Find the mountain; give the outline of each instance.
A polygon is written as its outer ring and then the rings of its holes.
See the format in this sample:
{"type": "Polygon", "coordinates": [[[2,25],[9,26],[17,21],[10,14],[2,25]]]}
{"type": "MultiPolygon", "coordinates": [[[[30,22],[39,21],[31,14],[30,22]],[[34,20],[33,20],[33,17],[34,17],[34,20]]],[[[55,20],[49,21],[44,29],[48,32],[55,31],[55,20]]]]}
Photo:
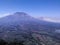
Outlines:
{"type": "Polygon", "coordinates": [[[30,15],[27,14],[23,12],[17,12],[13,14],[2,18],[0,18],[0,38],[8,42],[18,41],[16,42],[20,41],[24,41],[24,44],[27,45],[41,45],[45,44],[50,45],[57,44],[55,45],[60,44],[60,33],[57,31],[55,31],[60,29],[60,23],[54,23],[41,20],[35,18],[30,16],[30,15]]]}

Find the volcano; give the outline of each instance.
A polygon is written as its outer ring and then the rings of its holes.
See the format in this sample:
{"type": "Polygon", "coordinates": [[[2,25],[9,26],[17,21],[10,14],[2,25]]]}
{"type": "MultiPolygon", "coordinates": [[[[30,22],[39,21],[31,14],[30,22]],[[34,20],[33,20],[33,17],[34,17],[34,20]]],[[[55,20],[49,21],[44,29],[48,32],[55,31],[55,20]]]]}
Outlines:
{"type": "Polygon", "coordinates": [[[46,43],[46,40],[49,41],[51,40],[52,42],[50,42],[51,45],[52,43],[54,41],[55,43],[60,43],[60,36],[59,35],[60,33],[56,33],[56,31],[55,30],[60,29],[60,24],[59,23],[52,23],[52,22],[42,21],[42,20],[39,20],[35,18],[30,16],[30,15],[27,14],[27,13],[24,13],[24,12],[17,12],[13,14],[2,18],[0,18],[0,39],[2,39],[8,42],[10,42],[16,40],[16,41],[25,41],[24,44],[26,44],[26,45],[33,45],[34,44],[34,45],[37,45],[37,44],[40,45],[40,39],[42,42],[41,43],[45,42],[46,43]],[[26,44],[28,42],[29,44],[26,44]],[[47,38],[47,37],[49,37],[47,38]],[[55,40],[55,41],[54,40],[55,40]]]}

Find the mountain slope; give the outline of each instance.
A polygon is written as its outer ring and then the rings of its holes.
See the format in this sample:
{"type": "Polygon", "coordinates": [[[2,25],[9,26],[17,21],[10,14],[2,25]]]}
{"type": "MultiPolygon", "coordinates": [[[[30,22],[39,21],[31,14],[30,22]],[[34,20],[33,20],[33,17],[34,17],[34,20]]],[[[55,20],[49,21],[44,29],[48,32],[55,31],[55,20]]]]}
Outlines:
{"type": "MultiPolygon", "coordinates": [[[[58,24],[56,23],[48,22],[36,19],[37,18],[32,17],[27,14],[23,12],[17,12],[13,14],[0,19],[0,38],[4,40],[9,42],[10,41],[16,40],[21,41],[25,41],[24,44],[28,42],[30,43],[25,45],[33,45],[32,41],[33,43],[34,41],[34,45],[38,45],[36,44],[40,45],[39,41],[40,42],[41,39],[42,42],[40,43],[47,43],[45,42],[43,41],[45,40],[46,42],[46,40],[50,41],[50,38],[52,42],[53,40],[55,43],[60,43],[59,40],[60,42],[60,38],[59,35],[56,34],[60,34],[60,33],[56,33],[55,31],[56,29],[60,29],[59,25],[60,26],[59,22],[58,24]],[[44,34],[45,34],[45,35],[44,36],[44,34]],[[47,37],[46,38],[46,36],[47,36],[47,37]],[[38,41],[38,39],[39,39],[39,40],[38,41]]],[[[50,43],[52,43],[51,41],[50,43]]]]}

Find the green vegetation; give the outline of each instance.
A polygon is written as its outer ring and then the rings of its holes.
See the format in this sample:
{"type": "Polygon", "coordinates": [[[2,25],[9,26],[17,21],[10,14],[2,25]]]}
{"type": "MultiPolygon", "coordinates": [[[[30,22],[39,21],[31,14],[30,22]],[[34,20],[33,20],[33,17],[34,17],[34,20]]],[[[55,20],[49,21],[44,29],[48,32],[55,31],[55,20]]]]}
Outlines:
{"type": "Polygon", "coordinates": [[[25,36],[23,36],[25,40],[22,41],[17,41],[17,39],[15,39],[13,41],[9,42],[9,41],[5,41],[6,40],[0,39],[0,45],[60,45],[60,42],[58,42],[58,40],[50,36],[46,35],[37,34],[36,32],[35,33],[30,33],[29,36],[28,35],[27,36],[25,35],[25,36]],[[29,37],[29,36],[31,36],[29,37]],[[28,37],[26,38],[26,37],[28,37]],[[30,38],[30,37],[32,37],[30,38]]]}

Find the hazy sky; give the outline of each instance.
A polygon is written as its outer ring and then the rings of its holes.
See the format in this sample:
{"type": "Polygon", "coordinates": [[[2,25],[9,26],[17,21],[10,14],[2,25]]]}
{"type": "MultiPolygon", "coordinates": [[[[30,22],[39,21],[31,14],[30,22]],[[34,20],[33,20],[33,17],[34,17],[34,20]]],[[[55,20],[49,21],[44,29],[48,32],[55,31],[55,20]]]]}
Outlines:
{"type": "Polygon", "coordinates": [[[36,17],[42,16],[45,17],[53,17],[60,18],[60,0],[0,0],[0,16],[4,15],[5,13],[5,15],[11,13],[18,12],[16,11],[20,12],[24,12],[28,13],[28,14],[33,16],[36,17]]]}

